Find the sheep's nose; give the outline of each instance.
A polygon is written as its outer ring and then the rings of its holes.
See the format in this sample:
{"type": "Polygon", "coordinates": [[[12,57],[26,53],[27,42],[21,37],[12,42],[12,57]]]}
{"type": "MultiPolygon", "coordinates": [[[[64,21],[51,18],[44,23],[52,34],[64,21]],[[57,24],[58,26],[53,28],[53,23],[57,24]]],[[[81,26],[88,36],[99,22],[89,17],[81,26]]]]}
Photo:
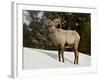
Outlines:
{"type": "Polygon", "coordinates": [[[53,31],[55,29],[52,28],[51,30],[53,31]]]}
{"type": "Polygon", "coordinates": [[[54,28],[50,29],[53,31],[54,31],[54,28]]]}

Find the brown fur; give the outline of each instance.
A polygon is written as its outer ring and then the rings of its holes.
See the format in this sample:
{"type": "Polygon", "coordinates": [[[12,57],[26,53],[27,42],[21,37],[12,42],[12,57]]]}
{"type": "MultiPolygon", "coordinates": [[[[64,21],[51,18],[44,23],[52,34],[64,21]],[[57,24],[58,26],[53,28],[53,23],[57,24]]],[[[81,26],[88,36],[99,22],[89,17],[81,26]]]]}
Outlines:
{"type": "Polygon", "coordinates": [[[53,42],[57,48],[58,50],[59,61],[61,61],[61,56],[62,58],[62,62],[64,62],[64,49],[67,48],[72,48],[74,52],[75,55],[74,64],[78,64],[78,59],[79,55],[78,51],[78,47],[80,39],[80,37],[78,33],[76,31],[72,30],[65,30],[58,28],[57,29],[57,25],[60,24],[60,28],[61,26],[60,19],[56,19],[58,18],[55,19],[51,21],[50,19],[45,19],[45,23],[48,28],[49,32],[50,32],[50,36],[53,42]]]}

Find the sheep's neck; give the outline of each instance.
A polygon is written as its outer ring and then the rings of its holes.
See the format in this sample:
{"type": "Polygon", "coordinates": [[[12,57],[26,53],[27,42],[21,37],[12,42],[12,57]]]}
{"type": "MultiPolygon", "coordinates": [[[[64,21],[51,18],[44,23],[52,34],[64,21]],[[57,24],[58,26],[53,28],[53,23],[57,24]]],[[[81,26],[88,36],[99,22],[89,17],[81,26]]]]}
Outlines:
{"type": "Polygon", "coordinates": [[[58,37],[59,33],[59,29],[55,29],[54,32],[51,33],[51,38],[53,39],[57,39],[59,36],[58,37]]]}

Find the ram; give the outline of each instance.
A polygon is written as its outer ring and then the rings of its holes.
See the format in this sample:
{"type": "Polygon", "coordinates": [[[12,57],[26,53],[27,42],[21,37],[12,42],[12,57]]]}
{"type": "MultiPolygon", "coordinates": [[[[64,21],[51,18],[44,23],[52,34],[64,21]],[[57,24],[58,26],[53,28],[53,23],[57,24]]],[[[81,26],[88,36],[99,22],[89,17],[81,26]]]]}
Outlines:
{"type": "Polygon", "coordinates": [[[75,57],[74,62],[74,64],[78,64],[79,54],[78,50],[78,46],[80,41],[80,37],[78,33],[74,30],[65,30],[61,29],[62,25],[61,27],[61,22],[59,18],[54,18],[56,19],[51,20],[47,18],[45,18],[44,22],[49,32],[51,39],[58,50],[59,61],[65,62],[64,61],[64,49],[67,48],[72,48],[72,49],[74,52],[75,57]]]}

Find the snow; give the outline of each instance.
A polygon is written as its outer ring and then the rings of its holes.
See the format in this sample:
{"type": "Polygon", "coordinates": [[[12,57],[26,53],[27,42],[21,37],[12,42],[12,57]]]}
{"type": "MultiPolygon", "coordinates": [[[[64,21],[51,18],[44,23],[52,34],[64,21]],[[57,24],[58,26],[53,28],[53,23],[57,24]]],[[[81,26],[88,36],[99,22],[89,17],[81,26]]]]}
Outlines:
{"type": "Polygon", "coordinates": [[[86,55],[81,53],[79,53],[79,64],[78,65],[74,64],[73,65],[74,59],[74,54],[75,53],[66,51],[64,52],[65,62],[63,63],[58,61],[58,55],[57,51],[46,50],[38,49],[28,48],[24,47],[23,50],[23,69],[38,69],[53,68],[61,68],[74,67],[78,67],[91,66],[91,56],[86,55]]]}
{"type": "Polygon", "coordinates": [[[32,21],[30,15],[27,10],[23,10],[23,23],[24,23],[28,26],[31,22],[32,21]]]}

